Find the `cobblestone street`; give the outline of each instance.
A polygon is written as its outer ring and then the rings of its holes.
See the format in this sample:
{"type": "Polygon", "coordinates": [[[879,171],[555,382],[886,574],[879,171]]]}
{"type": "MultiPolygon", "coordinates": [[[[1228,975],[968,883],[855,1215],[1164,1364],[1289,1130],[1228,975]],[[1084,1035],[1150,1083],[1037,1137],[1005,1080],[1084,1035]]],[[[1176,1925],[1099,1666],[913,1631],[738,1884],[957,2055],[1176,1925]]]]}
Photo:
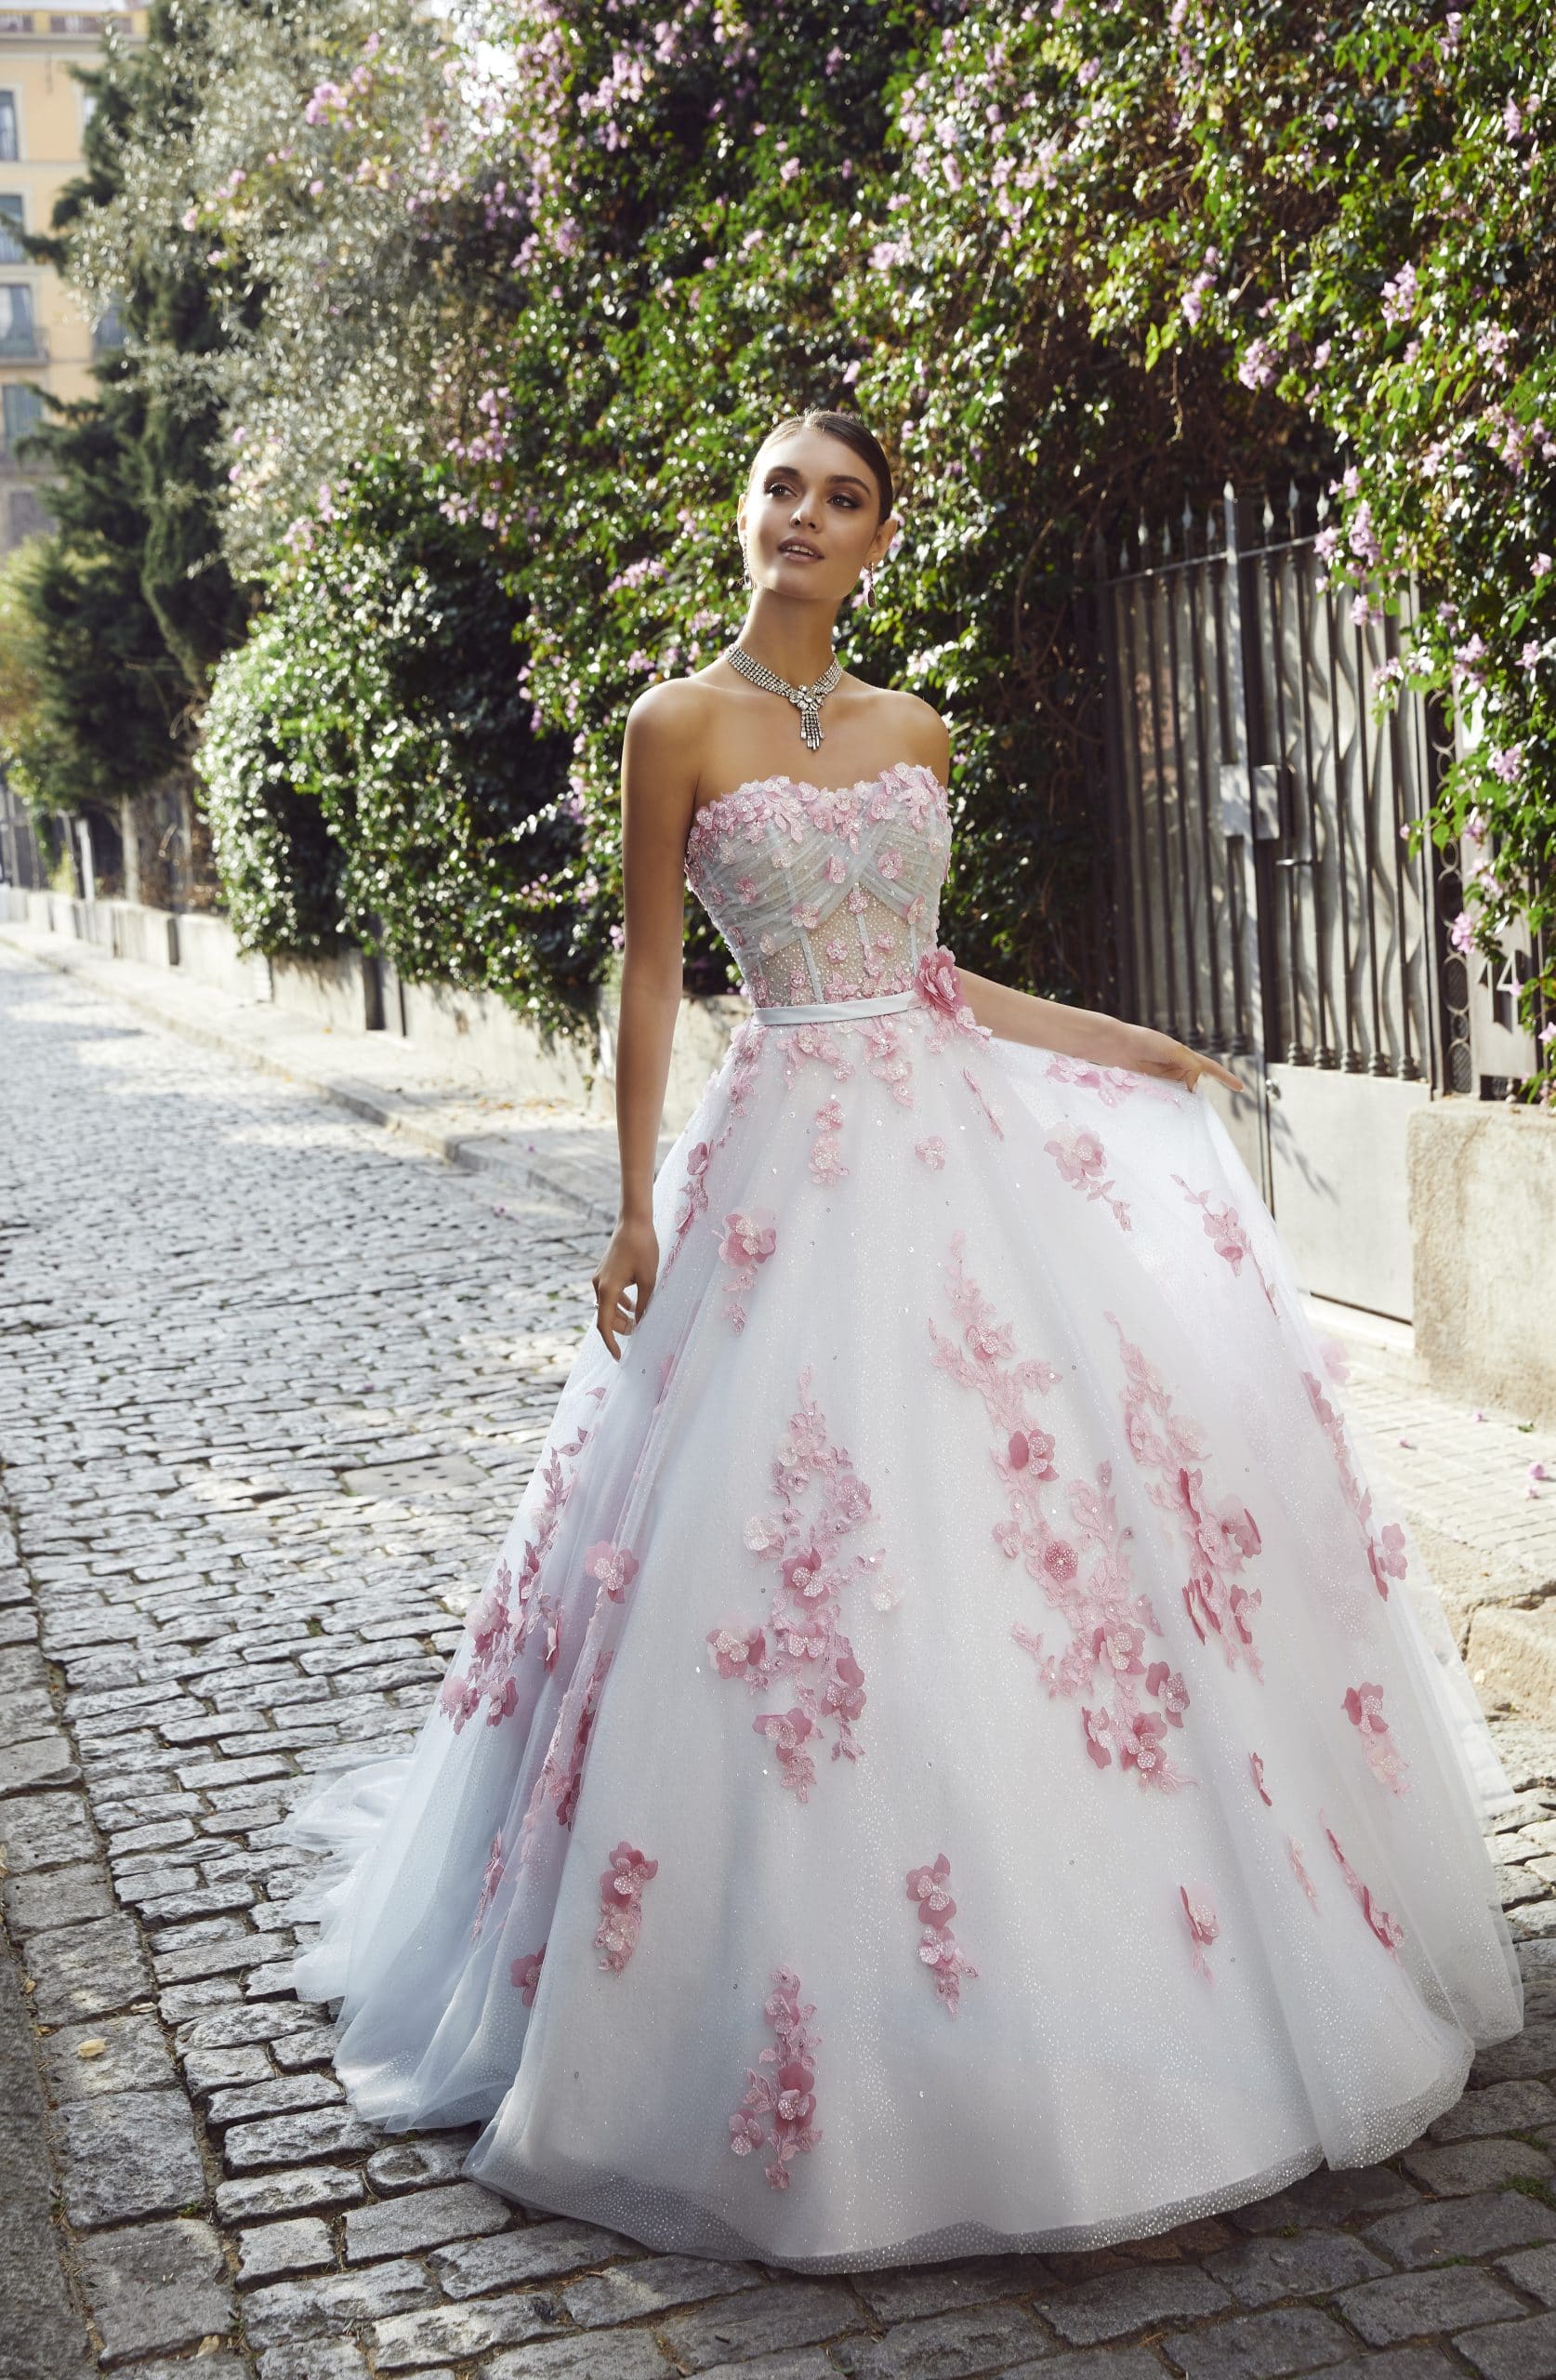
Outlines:
{"type": "MultiPolygon", "coordinates": [[[[1520,1796],[1495,1844],[1529,1990],[1526,2031],[1478,2057],[1465,2098],[1404,2154],[1367,2171],[1321,2169],[1277,2198],[1112,2251],[976,2260],[824,2281],[675,2255],[508,2204],[458,2176],[473,2131],[387,2141],[349,2115],[330,2069],[327,2018],[284,1992],[283,1895],[304,1856],[278,1838],[303,1779],[351,1741],[386,1751],[417,1726],[490,1549],[513,1513],[591,1302],[600,1225],[567,1197],[462,1171],[286,1080],[185,1042],[99,988],[0,945],[0,1825],[9,1956],[0,1968],[0,2380],[75,2380],[96,2369],[204,2379],[642,2380],[692,2373],[752,2380],[944,2380],[1044,2373],[1051,2380],[1268,2380],[1320,2370],[1377,2380],[1556,2380],[1556,1773],[1549,1734],[1516,1712],[1497,1727],[1520,1796]]],[[[1449,1571],[1456,1496],[1530,1443],[1493,1416],[1467,1456],[1432,1403],[1358,1382],[1367,1426],[1422,1461],[1421,1522],[1449,1571]]],[[[1511,1611],[1541,1584],[1556,1489],[1520,1507],[1483,1481],[1466,1544],[1490,1597],[1521,1561],[1511,1611]]],[[[1457,1572],[1444,1585],[1467,1629],[1473,1594],[1457,1572]]]]}

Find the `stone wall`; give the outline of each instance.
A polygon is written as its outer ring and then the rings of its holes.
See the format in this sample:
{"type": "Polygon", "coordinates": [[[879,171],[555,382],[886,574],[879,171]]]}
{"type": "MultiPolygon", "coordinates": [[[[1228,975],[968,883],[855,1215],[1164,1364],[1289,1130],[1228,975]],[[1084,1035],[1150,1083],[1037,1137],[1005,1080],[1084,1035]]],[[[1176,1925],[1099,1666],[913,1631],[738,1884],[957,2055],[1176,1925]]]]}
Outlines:
{"type": "Polygon", "coordinates": [[[1416,1358],[1432,1386],[1546,1423],[1556,1421],[1556,1119],[1547,1114],[1450,1097],[1420,1109],[1409,1119],[1408,1154],[1416,1358]]]}

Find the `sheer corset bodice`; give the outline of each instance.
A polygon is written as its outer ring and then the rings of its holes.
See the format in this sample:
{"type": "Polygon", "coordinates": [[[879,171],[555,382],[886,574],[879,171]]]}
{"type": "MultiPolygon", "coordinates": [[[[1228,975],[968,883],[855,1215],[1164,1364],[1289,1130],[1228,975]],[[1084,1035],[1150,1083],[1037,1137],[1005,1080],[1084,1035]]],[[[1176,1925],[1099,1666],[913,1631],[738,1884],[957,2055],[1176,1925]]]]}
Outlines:
{"type": "Polygon", "coordinates": [[[951,846],[948,796],[932,771],[922,763],[902,762],[846,787],[825,788],[782,774],[751,781],[697,811],[687,840],[687,879],[738,959],[745,993],[759,1006],[866,998],[910,989],[919,955],[935,947],[939,902],[951,846]]]}

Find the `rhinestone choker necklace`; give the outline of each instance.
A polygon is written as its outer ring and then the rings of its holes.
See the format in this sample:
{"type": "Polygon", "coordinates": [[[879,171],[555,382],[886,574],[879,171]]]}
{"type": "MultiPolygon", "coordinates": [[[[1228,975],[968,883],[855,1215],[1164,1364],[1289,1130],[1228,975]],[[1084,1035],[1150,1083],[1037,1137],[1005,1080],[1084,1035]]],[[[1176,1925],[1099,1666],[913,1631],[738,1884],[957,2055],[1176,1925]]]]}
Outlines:
{"type": "Polygon", "coordinates": [[[798,688],[755,659],[735,643],[725,649],[724,656],[737,671],[761,689],[783,695],[799,710],[801,738],[809,751],[817,750],[824,739],[819,712],[821,704],[839,681],[844,669],[835,654],[827,669],[812,683],[798,688]]]}

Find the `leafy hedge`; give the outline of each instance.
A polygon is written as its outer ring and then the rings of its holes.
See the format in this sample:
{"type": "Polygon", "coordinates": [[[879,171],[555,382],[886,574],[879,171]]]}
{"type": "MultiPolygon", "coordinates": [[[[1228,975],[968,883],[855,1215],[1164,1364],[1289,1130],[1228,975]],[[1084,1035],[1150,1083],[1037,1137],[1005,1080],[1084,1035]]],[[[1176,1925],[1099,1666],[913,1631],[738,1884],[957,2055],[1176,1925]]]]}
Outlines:
{"type": "Polygon", "coordinates": [[[346,935],[387,955],[407,980],[443,980],[496,992],[548,1027],[578,1025],[600,956],[547,887],[581,841],[565,787],[565,752],[556,738],[534,734],[518,681],[522,608],[494,581],[488,540],[450,521],[438,505],[439,482],[379,460],[357,474],[345,499],[276,572],[265,617],[218,673],[198,760],[217,855],[235,926],[247,946],[318,955],[346,935]]]}
{"type": "MultiPolygon", "coordinates": [[[[1463,716],[1470,747],[1433,821],[1439,840],[1472,837],[1458,943],[1491,948],[1514,917],[1548,939],[1524,1012],[1544,1037],[1540,1095],[1555,1091],[1556,395],[1550,387],[1556,245],[1547,139],[1556,98],[1556,33],[1542,0],[1484,0],[1464,11],[1408,0],[491,0],[429,37],[413,7],[198,0],[219,73],[165,154],[143,124],[118,212],[96,245],[100,279],[136,251],[158,185],[209,272],[235,368],[227,401],[229,552],[297,549],[252,657],[225,672],[210,725],[235,828],[222,841],[256,932],[319,932],[377,915],[410,963],[506,983],[558,1016],[575,1011],[620,931],[619,752],[623,710],[642,684],[709,660],[743,617],[732,513],[750,453],[780,412],[841,403],[872,421],[898,466],[905,527],[869,612],[851,611],[837,641],[855,669],[927,694],[952,721],[960,817],[944,931],[968,963],[1061,996],[1106,989],[1095,687],[1080,599],[1093,536],[1244,485],[1323,475],[1338,500],[1329,567],[1365,602],[1415,575],[1431,599],[1404,666],[1463,716]],[[497,681],[547,753],[522,764],[523,862],[484,828],[423,831],[463,772],[462,729],[405,672],[443,562],[368,523],[395,472],[464,539],[458,565],[497,681]],[[351,396],[300,420],[333,356],[351,396]],[[291,796],[314,802],[329,848],[304,848],[291,796]],[[481,60],[442,50],[478,32],[481,60]]],[[[728,954],[694,918],[692,983],[726,981],[728,954]]]]}

